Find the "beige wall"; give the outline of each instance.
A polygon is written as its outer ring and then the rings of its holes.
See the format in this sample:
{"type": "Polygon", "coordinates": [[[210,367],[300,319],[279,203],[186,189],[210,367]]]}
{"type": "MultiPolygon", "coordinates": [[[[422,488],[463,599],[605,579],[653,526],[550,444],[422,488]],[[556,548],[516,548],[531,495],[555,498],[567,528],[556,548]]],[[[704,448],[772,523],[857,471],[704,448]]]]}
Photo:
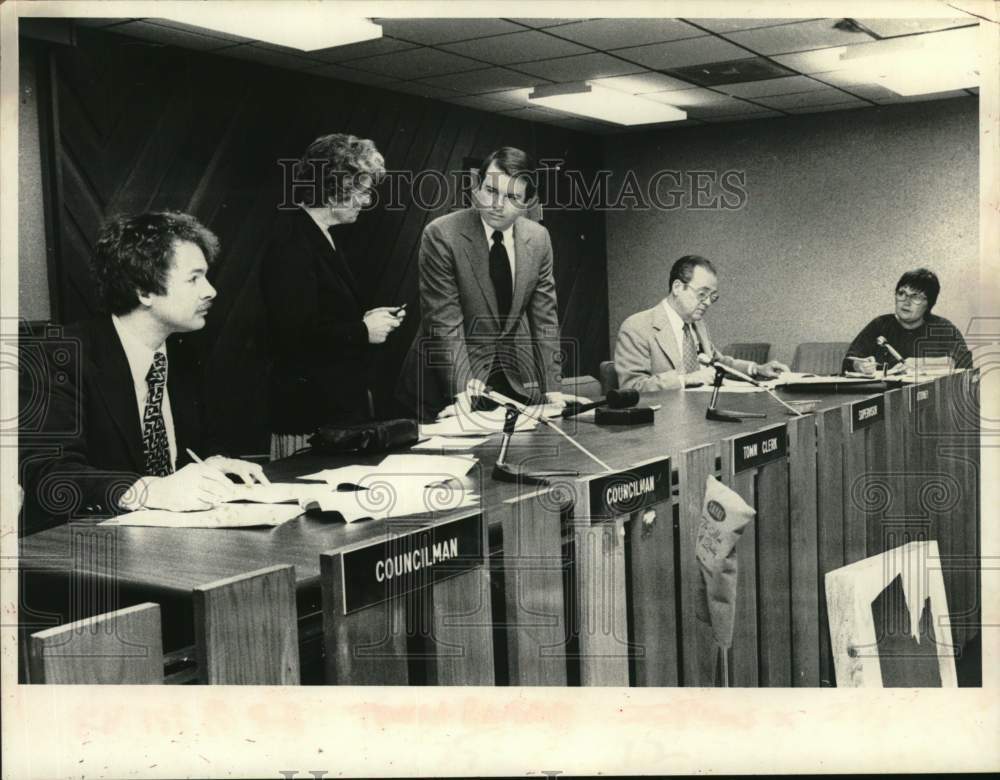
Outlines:
{"type": "Polygon", "coordinates": [[[891,290],[901,272],[922,264],[934,269],[942,280],[942,292],[936,311],[964,330],[973,314],[978,271],[978,101],[973,97],[693,128],[625,135],[606,140],[606,163],[617,183],[632,169],[643,186],[657,170],[745,171],[747,199],[738,210],[629,210],[607,214],[609,308],[612,346],[623,318],[658,301],[666,292],[670,263],[683,254],[702,254],[718,264],[722,297],[706,317],[718,346],[734,341],[770,341],[773,357],[789,362],[799,341],[849,341],[871,317],[892,309],[891,290]]]}
{"type": "Polygon", "coordinates": [[[39,139],[37,76],[34,57],[22,48],[19,59],[19,133],[18,198],[19,316],[29,320],[45,320],[50,318],[50,305],[48,285],[39,139]]]}

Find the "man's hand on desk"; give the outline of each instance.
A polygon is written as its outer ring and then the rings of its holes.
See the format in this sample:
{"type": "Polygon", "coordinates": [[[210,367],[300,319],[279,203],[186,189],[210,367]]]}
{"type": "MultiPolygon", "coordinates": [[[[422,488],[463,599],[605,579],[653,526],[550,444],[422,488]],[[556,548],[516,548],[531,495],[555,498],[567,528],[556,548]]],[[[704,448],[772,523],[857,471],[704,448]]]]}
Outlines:
{"type": "Polygon", "coordinates": [[[131,486],[119,501],[122,508],[129,511],[140,509],[161,509],[173,511],[192,511],[209,509],[228,500],[232,494],[233,483],[219,468],[206,462],[189,464],[166,477],[143,477],[131,486]]]}
{"type": "Polygon", "coordinates": [[[683,374],[684,387],[695,387],[708,384],[712,384],[715,380],[715,369],[707,366],[705,366],[695,371],[683,374]]]}
{"type": "Polygon", "coordinates": [[[781,374],[790,370],[788,366],[775,359],[764,364],[757,364],[753,373],[754,378],[759,379],[775,379],[781,374]]]}
{"type": "Polygon", "coordinates": [[[239,459],[225,457],[220,455],[216,455],[205,459],[204,463],[211,466],[224,474],[231,474],[237,477],[245,484],[271,484],[260,465],[252,462],[239,459]]]}

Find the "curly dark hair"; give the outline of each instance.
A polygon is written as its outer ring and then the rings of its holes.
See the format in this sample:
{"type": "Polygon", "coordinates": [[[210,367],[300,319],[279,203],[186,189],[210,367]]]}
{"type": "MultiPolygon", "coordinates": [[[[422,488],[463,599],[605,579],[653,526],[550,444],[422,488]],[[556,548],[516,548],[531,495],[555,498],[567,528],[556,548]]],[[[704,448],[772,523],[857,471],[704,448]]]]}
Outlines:
{"type": "Polygon", "coordinates": [[[331,203],[345,203],[353,192],[363,191],[375,186],[384,178],[386,172],[384,158],[371,139],[362,139],[350,134],[335,133],[319,137],[309,145],[296,165],[293,172],[296,180],[303,181],[318,180],[322,187],[322,203],[304,203],[309,207],[318,207],[331,203]]]}
{"type": "Polygon", "coordinates": [[[940,283],[936,274],[925,267],[905,272],[896,283],[895,292],[905,287],[923,293],[927,299],[927,313],[932,310],[940,294],[940,283]]]}
{"type": "Polygon", "coordinates": [[[179,212],[150,212],[132,216],[124,215],[112,218],[102,228],[92,260],[92,267],[105,308],[112,314],[122,315],[139,307],[138,292],[164,295],[166,278],[172,264],[175,245],[179,242],[191,242],[199,247],[210,266],[217,258],[220,248],[219,239],[193,216],[179,212]]]}

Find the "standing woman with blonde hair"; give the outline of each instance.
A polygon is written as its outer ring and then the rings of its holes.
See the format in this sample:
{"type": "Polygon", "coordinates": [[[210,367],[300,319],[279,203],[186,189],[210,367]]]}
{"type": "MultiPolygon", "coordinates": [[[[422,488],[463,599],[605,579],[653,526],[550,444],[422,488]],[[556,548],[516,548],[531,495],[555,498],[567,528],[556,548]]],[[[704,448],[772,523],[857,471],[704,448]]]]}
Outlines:
{"type": "Polygon", "coordinates": [[[353,223],[371,202],[373,189],[385,175],[384,159],[371,140],[340,133],[322,136],[311,143],[295,167],[295,193],[313,192],[291,209],[280,212],[264,258],[261,279],[271,348],[272,370],[269,385],[269,413],[272,458],[285,457],[308,445],[308,438],[319,426],[330,423],[355,424],[373,418],[367,379],[367,359],[374,345],[382,344],[401,323],[404,313],[396,305],[364,311],[360,288],[333,229],[337,225],[353,223]],[[315,181],[315,187],[302,186],[315,181]]]}

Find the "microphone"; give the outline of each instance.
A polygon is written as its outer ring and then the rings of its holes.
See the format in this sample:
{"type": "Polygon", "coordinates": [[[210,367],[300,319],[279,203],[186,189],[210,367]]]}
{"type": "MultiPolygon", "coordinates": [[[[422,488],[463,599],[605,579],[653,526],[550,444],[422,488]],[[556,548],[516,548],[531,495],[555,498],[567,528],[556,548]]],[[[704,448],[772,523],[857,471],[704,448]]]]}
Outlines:
{"type": "MultiPolygon", "coordinates": [[[[794,408],[777,396],[771,388],[747,375],[735,369],[720,362],[714,358],[710,358],[701,352],[698,357],[700,363],[710,367],[714,367],[717,371],[721,371],[732,375],[749,382],[755,386],[763,389],[788,410],[799,416],[804,416],[800,410],[794,408]]],[[[754,416],[749,414],[744,414],[744,416],[754,416]]],[[[716,384],[716,391],[720,387],[716,384]]],[[[713,405],[715,400],[713,396],[713,405]]]]}
{"type": "Polygon", "coordinates": [[[612,409],[623,409],[636,406],[639,401],[639,392],[635,389],[625,389],[621,390],[611,389],[605,399],[585,404],[576,404],[564,410],[561,415],[564,418],[569,418],[591,410],[606,406],[612,409]]]}
{"type": "Polygon", "coordinates": [[[719,362],[716,358],[710,358],[703,353],[699,353],[698,358],[699,363],[707,367],[712,367],[721,370],[761,388],[761,383],[757,380],[731,367],[719,362]]]}
{"type": "Polygon", "coordinates": [[[894,358],[897,362],[902,363],[906,361],[901,354],[886,340],[884,336],[878,336],[876,342],[879,346],[883,347],[890,356],[894,358]]]}

